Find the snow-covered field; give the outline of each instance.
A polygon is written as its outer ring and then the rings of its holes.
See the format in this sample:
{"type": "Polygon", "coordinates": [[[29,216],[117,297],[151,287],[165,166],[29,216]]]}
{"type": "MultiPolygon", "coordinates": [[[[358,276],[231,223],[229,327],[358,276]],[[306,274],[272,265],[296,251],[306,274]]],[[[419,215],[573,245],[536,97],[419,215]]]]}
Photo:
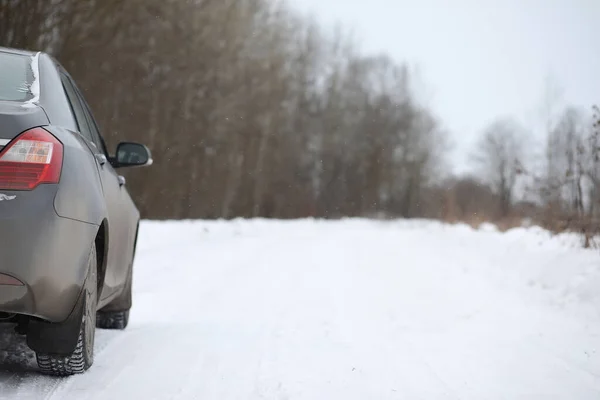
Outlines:
{"type": "Polygon", "coordinates": [[[600,252],[579,248],[580,240],[571,234],[553,237],[539,228],[520,228],[501,234],[489,226],[479,230],[425,221],[380,222],[361,220],[327,222],[306,220],[289,222],[256,220],[225,222],[149,222],[143,223],[135,271],[134,307],[130,327],[124,332],[98,331],[95,366],[84,375],[62,380],[37,375],[34,359],[21,340],[10,335],[8,329],[0,328],[0,399],[339,399],[475,399],[578,399],[600,400],[600,252]]]}

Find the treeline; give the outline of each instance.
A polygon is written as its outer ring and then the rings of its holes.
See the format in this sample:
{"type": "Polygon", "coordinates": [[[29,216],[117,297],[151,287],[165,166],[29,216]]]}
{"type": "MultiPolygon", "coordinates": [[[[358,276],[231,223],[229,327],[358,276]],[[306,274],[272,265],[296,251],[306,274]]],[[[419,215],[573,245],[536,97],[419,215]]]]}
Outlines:
{"type": "Polygon", "coordinates": [[[410,68],[383,55],[371,56],[359,53],[352,41],[339,31],[327,31],[279,1],[259,0],[0,0],[0,45],[46,51],[54,55],[80,84],[111,147],[124,140],[145,142],[153,152],[155,167],[129,172],[128,184],[143,214],[146,218],[317,217],[384,215],[439,217],[440,198],[430,193],[443,172],[446,137],[433,113],[416,100],[410,68]]]}
{"type": "Polygon", "coordinates": [[[459,183],[470,195],[468,201],[455,196],[452,208],[461,220],[467,218],[459,204],[468,204],[467,209],[478,213],[488,219],[500,220],[515,217],[527,217],[554,230],[574,229],[583,230],[587,233],[600,233],[600,111],[596,106],[589,110],[566,106],[549,112],[542,133],[536,139],[532,132],[512,119],[501,119],[490,124],[483,132],[473,152],[473,160],[478,172],[477,178],[486,185],[481,188],[465,179],[459,183]]]}
{"type": "Polygon", "coordinates": [[[570,107],[548,109],[542,142],[533,140],[531,131],[510,118],[491,122],[472,151],[473,176],[453,178],[446,160],[448,137],[433,112],[418,101],[417,80],[408,67],[382,55],[364,55],[341,30],[327,31],[280,0],[0,0],[0,45],[50,52],[69,70],[83,90],[112,149],[122,140],[145,142],[151,149],[156,163],[153,168],[127,171],[129,187],[145,218],[319,217],[362,216],[421,217],[480,222],[486,220],[520,222],[525,216],[549,226],[567,221],[586,221],[595,227],[600,213],[600,127],[588,112],[570,107]]]}

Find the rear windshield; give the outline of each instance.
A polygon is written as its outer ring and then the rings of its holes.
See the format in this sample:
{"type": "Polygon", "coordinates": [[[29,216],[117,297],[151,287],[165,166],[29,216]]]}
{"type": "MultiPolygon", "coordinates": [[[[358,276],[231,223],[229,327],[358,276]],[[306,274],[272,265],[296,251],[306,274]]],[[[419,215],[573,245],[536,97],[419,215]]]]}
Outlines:
{"type": "Polygon", "coordinates": [[[0,52],[0,100],[9,101],[26,101],[32,99],[33,95],[31,91],[31,87],[33,82],[32,58],[27,56],[0,52]]]}

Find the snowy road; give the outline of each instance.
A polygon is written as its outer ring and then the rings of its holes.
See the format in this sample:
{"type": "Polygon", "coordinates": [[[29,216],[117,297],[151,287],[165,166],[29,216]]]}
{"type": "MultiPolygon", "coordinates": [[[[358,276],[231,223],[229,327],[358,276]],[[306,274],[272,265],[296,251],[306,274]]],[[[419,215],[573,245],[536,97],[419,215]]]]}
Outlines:
{"type": "Polygon", "coordinates": [[[85,375],[60,380],[37,375],[32,354],[6,328],[0,328],[0,398],[5,399],[398,399],[528,399],[600,399],[600,253],[577,248],[573,236],[550,237],[539,229],[517,229],[505,234],[422,221],[382,223],[356,220],[335,222],[267,222],[263,221],[144,223],[136,262],[134,305],[130,327],[124,332],[98,331],[95,366],[85,375]]]}

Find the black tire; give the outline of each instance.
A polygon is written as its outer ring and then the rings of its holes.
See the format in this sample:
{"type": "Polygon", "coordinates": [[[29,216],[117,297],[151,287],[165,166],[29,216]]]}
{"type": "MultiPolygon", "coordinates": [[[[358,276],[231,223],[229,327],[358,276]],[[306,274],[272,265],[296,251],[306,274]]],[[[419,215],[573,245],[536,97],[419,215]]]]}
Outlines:
{"type": "Polygon", "coordinates": [[[74,352],[67,356],[63,355],[39,353],[36,354],[38,365],[42,373],[57,376],[66,376],[83,373],[93,365],[94,353],[94,344],[96,323],[97,303],[97,261],[95,244],[93,244],[90,254],[88,264],[88,273],[84,287],[85,295],[84,309],[77,344],[74,352]]]}
{"type": "Polygon", "coordinates": [[[132,304],[132,280],[133,278],[132,265],[130,265],[126,284],[121,294],[106,307],[98,312],[96,318],[96,327],[101,329],[124,330],[128,325],[130,309],[132,304]]]}
{"type": "Polygon", "coordinates": [[[108,312],[100,311],[97,313],[96,322],[96,328],[106,329],[123,330],[127,327],[129,318],[129,310],[125,311],[113,311],[115,312],[107,311],[108,312]]]}

